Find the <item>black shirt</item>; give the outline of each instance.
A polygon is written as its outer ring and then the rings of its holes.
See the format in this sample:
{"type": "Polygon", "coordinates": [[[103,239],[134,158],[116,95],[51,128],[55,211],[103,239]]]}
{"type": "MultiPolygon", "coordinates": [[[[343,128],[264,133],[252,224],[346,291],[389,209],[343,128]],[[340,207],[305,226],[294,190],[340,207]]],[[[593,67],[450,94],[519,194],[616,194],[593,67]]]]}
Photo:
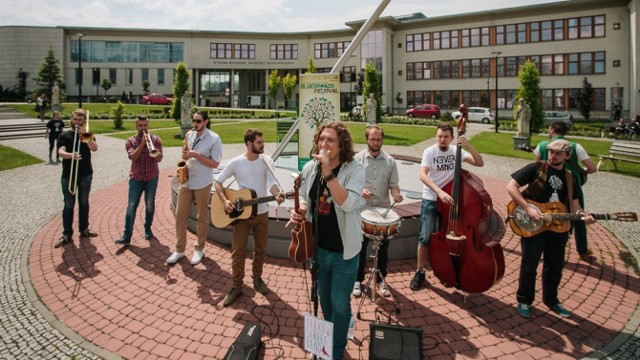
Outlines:
{"type": "MultiPolygon", "coordinates": [[[[81,176],[93,174],[93,171],[91,161],[91,151],[86,143],[80,142],[80,153],[82,158],[78,163],[78,176],[81,176]]],[[[74,135],[74,131],[68,131],[61,134],[60,135],[57,140],[57,148],[65,147],[67,152],[72,153],[73,151],[74,135]]],[[[68,178],[70,174],[71,159],[63,159],[62,166],[63,164],[62,178],[68,178]]],[[[80,141],[79,135],[77,141],[80,141]]]]}
{"type": "MultiPolygon", "coordinates": [[[[314,227],[317,223],[318,228],[316,233],[318,234],[317,241],[318,246],[328,251],[342,253],[344,249],[335,210],[332,195],[325,182],[321,180],[321,173],[318,172],[309,193],[311,201],[311,205],[314,210],[314,215],[317,214],[317,222],[314,221],[314,227]],[[320,197],[318,197],[318,189],[320,189],[320,197]]],[[[341,167],[340,166],[333,169],[333,173],[336,177],[341,167]]]]}

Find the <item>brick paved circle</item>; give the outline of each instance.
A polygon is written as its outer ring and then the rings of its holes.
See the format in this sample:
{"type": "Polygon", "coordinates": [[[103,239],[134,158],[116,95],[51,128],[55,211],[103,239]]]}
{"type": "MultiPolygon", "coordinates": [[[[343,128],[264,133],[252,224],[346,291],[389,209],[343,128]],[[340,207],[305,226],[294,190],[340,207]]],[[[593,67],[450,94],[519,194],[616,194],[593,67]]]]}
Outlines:
{"type": "MultiPolygon", "coordinates": [[[[223,308],[220,303],[230,285],[230,249],[209,242],[205,248],[206,260],[193,268],[186,258],[171,268],[163,263],[173,247],[174,222],[170,207],[170,169],[161,173],[154,230],[158,240],[148,242],[142,239],[140,209],[132,246],[123,249],[113,243],[123,228],[127,183],[123,182],[92,194],[91,225],[100,237],[79,242],[76,237],[72,246],[54,250],[52,241],[61,231],[61,218],[58,214],[36,235],[29,253],[29,267],[34,287],[45,305],[63,322],[90,341],[125,358],[177,358],[188,355],[192,358],[221,358],[246,322],[262,322],[265,358],[307,359],[302,349],[303,313],[308,311],[303,269],[286,260],[270,259],[265,266],[264,279],[273,291],[264,297],[245,285],[243,297],[232,308],[223,308]]],[[[429,277],[430,286],[417,292],[410,291],[407,285],[413,274],[415,261],[390,261],[388,282],[401,307],[397,318],[404,326],[421,327],[424,333],[424,357],[445,359],[460,356],[478,358],[578,358],[587,356],[613,340],[633,314],[638,303],[638,276],[626,268],[623,259],[627,250],[600,224],[590,225],[590,234],[598,261],[592,264],[579,261],[571,239],[567,248],[567,262],[559,297],[574,314],[570,319],[563,319],[549,312],[540,300],[539,287],[531,321],[516,315],[514,307],[519,261],[519,239],[507,228],[501,241],[507,266],[503,280],[484,294],[465,297],[461,293],[441,286],[436,278],[429,277]]],[[[504,218],[507,200],[504,181],[482,177],[494,203],[494,209],[504,218]]],[[[348,344],[349,355],[355,359],[368,353],[368,323],[358,320],[356,327],[356,341],[348,344]]],[[[394,311],[393,304],[380,298],[377,306],[366,299],[361,315],[366,319],[374,319],[376,308],[384,312],[394,311]]],[[[194,234],[188,234],[187,259],[191,254],[194,234]]],[[[354,298],[352,303],[354,311],[359,303],[354,298]]],[[[244,284],[250,284],[250,270],[244,284]]]]}

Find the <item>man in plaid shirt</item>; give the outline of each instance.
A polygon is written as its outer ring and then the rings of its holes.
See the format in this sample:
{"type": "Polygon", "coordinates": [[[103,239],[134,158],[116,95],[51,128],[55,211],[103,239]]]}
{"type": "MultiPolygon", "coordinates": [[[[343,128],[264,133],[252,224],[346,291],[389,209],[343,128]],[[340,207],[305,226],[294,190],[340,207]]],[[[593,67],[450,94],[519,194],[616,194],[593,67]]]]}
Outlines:
{"type": "Polygon", "coordinates": [[[124,232],[121,238],[114,242],[125,246],[130,244],[137,210],[143,191],[145,195],[145,212],[144,235],[146,240],[150,240],[154,237],[151,228],[154,216],[155,208],[155,197],[158,184],[159,172],[159,162],[163,159],[162,148],[162,142],[160,138],[154,135],[148,133],[149,121],[145,115],[139,115],[136,121],[136,126],[138,133],[127,140],[125,145],[129,158],[132,162],[130,172],[128,202],[125,218],[125,223],[124,232]],[[147,133],[157,151],[157,156],[152,157],[150,153],[145,132],[147,133]]]}

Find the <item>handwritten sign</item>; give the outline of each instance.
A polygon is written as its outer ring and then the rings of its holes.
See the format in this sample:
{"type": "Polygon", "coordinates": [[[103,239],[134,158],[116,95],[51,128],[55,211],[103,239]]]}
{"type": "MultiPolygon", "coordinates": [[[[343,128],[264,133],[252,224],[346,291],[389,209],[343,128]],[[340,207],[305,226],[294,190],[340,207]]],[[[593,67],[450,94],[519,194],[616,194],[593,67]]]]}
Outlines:
{"type": "Polygon", "coordinates": [[[308,313],[304,313],[304,340],[305,350],[323,359],[328,360],[332,360],[333,338],[333,324],[328,321],[320,319],[308,313]]]}

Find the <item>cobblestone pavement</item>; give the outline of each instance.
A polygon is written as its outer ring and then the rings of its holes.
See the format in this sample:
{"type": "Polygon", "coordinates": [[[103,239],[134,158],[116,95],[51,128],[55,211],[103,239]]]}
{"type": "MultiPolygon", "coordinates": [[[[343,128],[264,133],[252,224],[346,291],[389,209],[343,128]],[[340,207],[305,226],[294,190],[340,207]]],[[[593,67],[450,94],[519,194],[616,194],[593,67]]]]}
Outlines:
{"type": "MultiPolygon", "coordinates": [[[[3,235],[0,241],[0,270],[3,274],[1,278],[0,305],[2,309],[0,317],[0,358],[38,359],[67,358],[73,357],[82,359],[119,358],[116,354],[108,352],[77,335],[63,323],[57,320],[38,298],[34,290],[27,265],[30,246],[34,237],[52,218],[60,213],[62,206],[59,177],[61,169],[60,165],[50,165],[46,163],[0,172],[0,181],[4,184],[3,205],[0,211],[3,221],[0,227],[3,235]]],[[[640,197],[617,189],[637,189],[640,183],[637,179],[609,173],[600,173],[591,176],[589,182],[584,188],[587,208],[595,212],[637,211],[640,207],[640,197]]],[[[100,148],[93,158],[95,170],[92,193],[123,181],[128,177],[129,162],[125,154],[123,141],[99,135],[98,140],[100,148]]],[[[636,304],[636,313],[628,320],[626,328],[614,341],[601,350],[602,354],[596,353],[590,355],[596,358],[619,359],[640,359],[640,333],[638,327],[640,320],[636,304]]],[[[638,224],[611,222],[602,222],[629,250],[629,261],[635,263],[640,247],[640,230],[638,224]]],[[[486,165],[482,168],[474,168],[475,173],[500,179],[507,180],[511,172],[526,163],[526,160],[484,155],[486,165]]],[[[22,150],[46,161],[48,145],[45,139],[3,140],[0,144],[22,150]]],[[[419,157],[431,141],[427,141],[411,147],[385,147],[386,152],[419,157]]],[[[179,148],[166,148],[162,169],[175,167],[179,154],[179,148]]],[[[225,160],[243,151],[243,145],[225,145],[225,160]]],[[[272,153],[276,146],[269,143],[265,153],[272,153]]],[[[21,121],[37,121],[30,119],[25,119],[21,121]]]]}

